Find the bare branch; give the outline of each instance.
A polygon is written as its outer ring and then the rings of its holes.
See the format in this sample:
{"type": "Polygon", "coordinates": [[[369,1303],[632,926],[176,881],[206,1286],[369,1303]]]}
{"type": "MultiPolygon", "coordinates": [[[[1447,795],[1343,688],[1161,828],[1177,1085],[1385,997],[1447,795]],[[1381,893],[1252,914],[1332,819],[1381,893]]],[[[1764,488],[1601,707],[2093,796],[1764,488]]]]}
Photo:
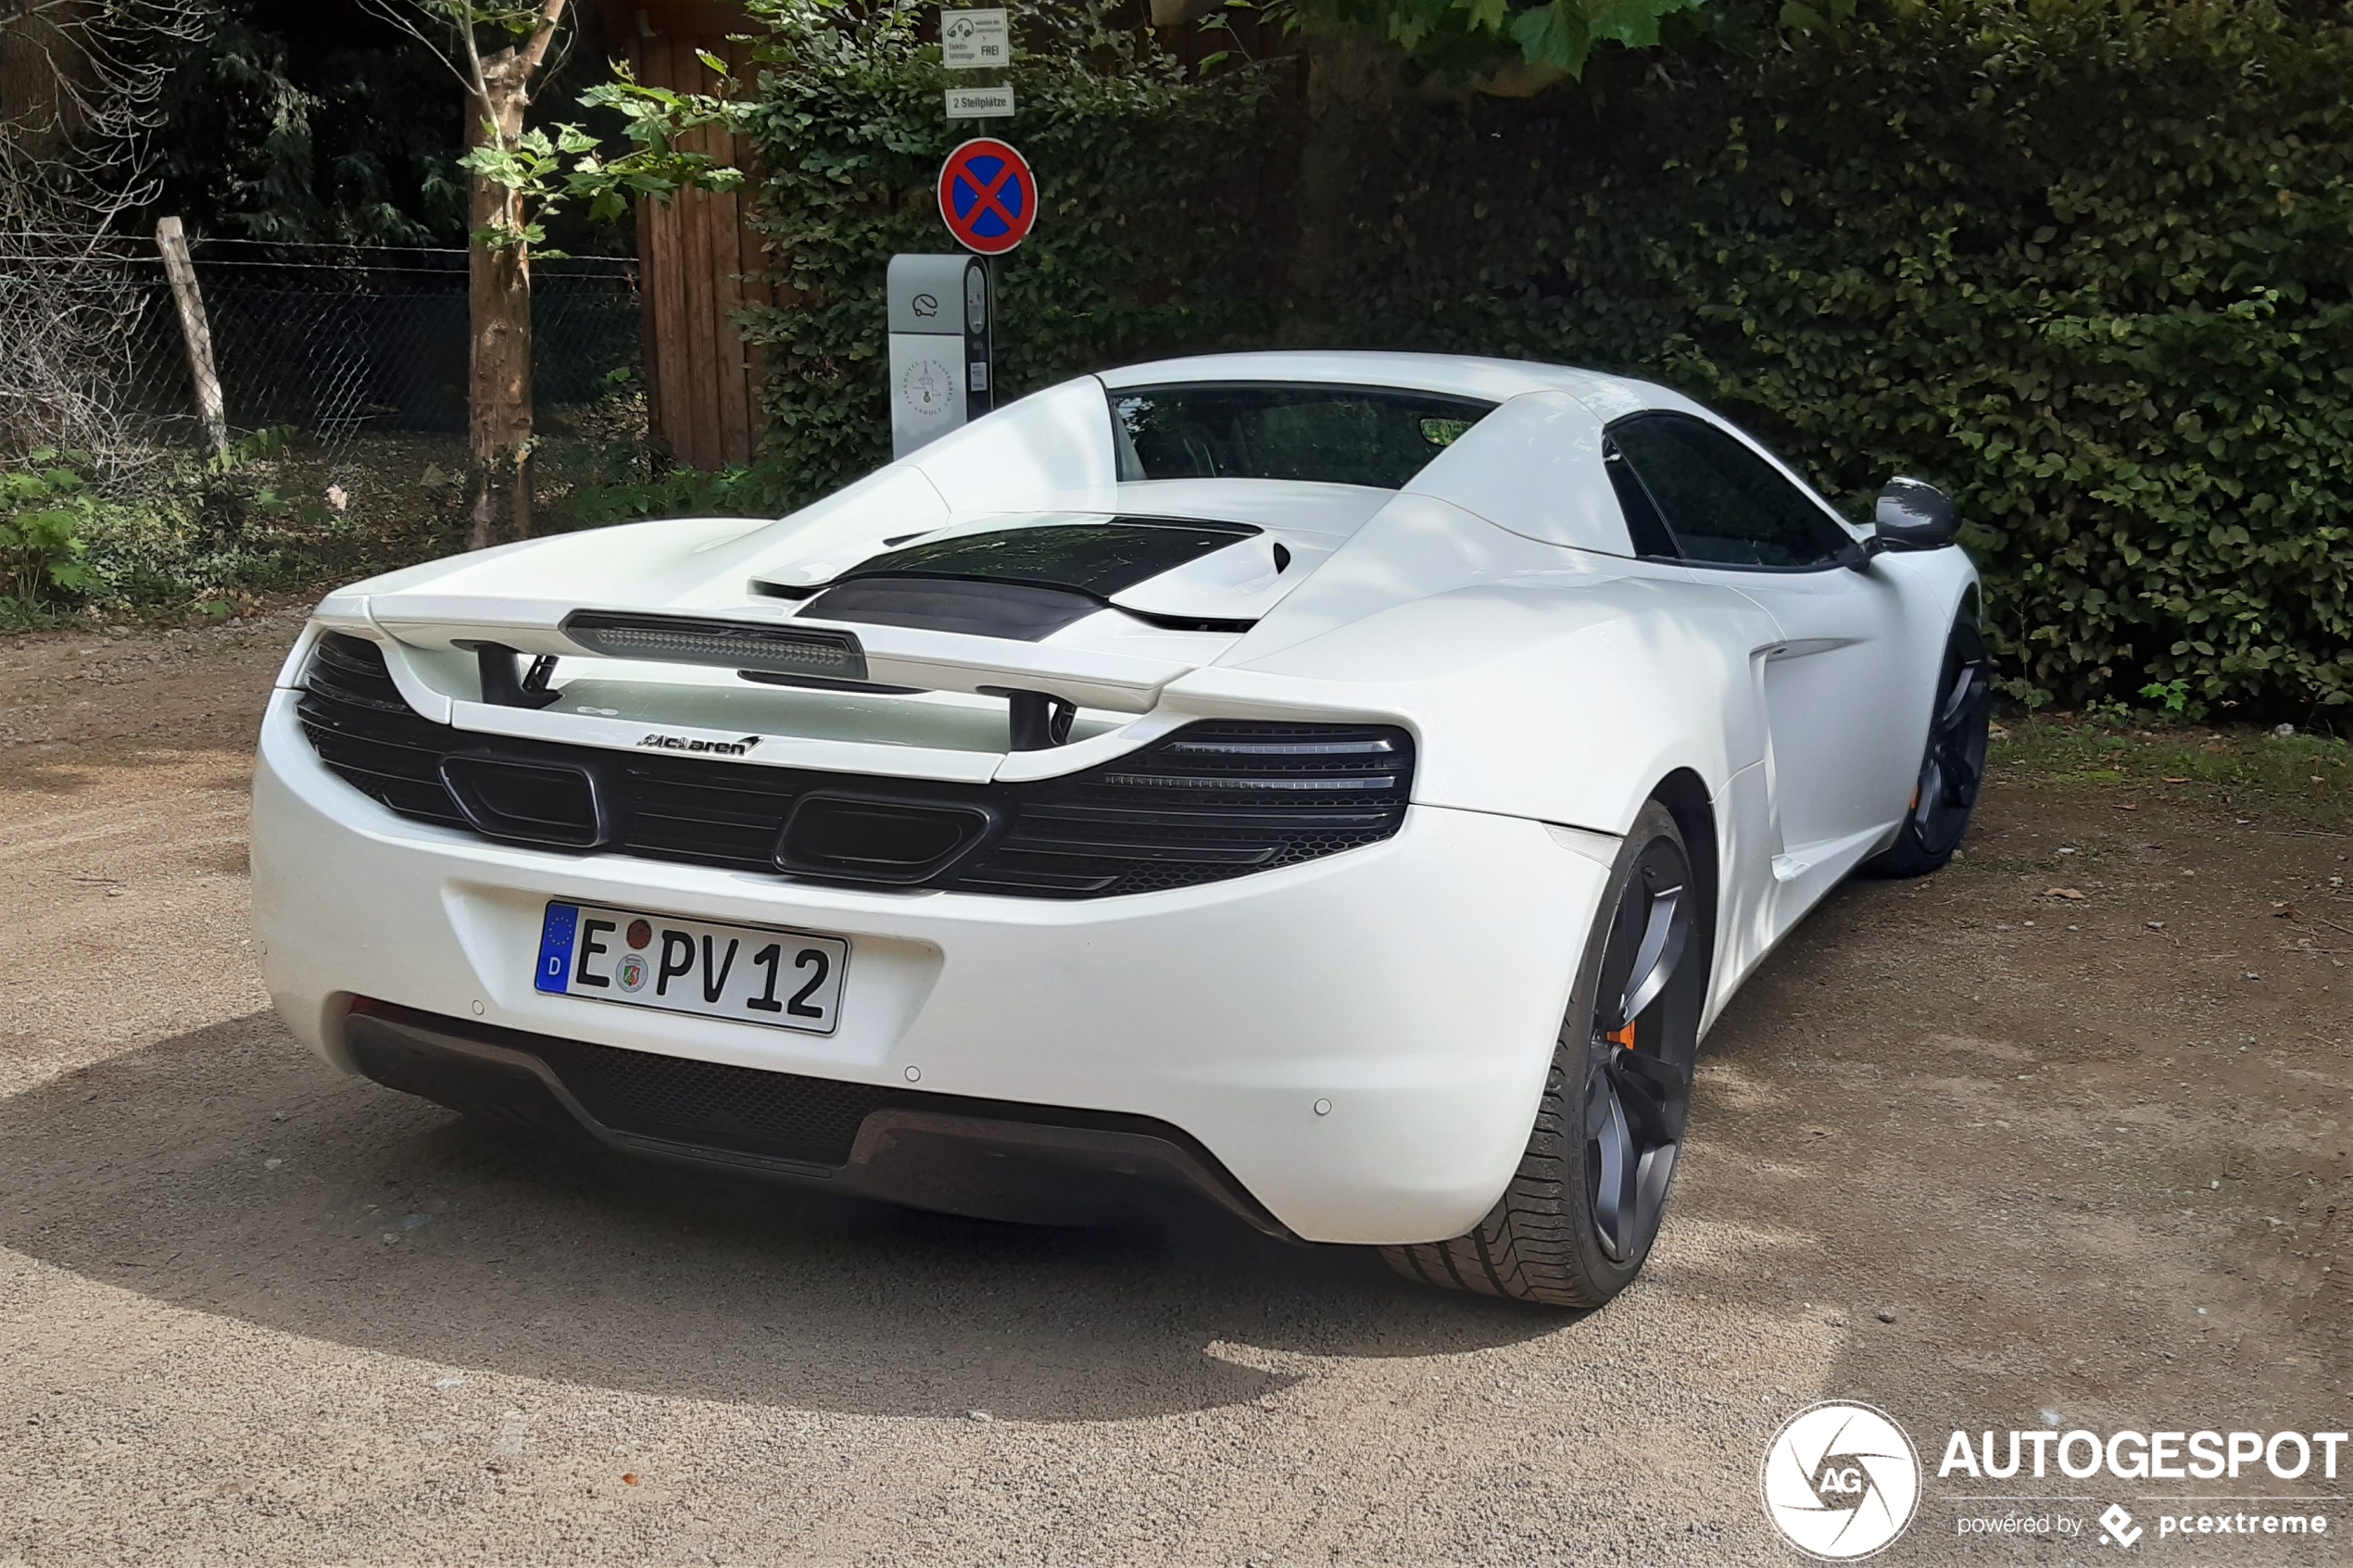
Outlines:
{"type": "Polygon", "coordinates": [[[451,15],[449,9],[430,0],[357,0],[362,10],[407,33],[441,62],[470,94],[479,94],[484,90],[479,57],[473,47],[470,8],[464,20],[451,15]],[[461,66],[446,45],[449,32],[455,32],[463,43],[467,63],[461,66]],[[428,29],[425,18],[439,17],[442,25],[428,29]]]}
{"type": "Polygon", "coordinates": [[[468,7],[459,30],[468,65],[467,85],[474,98],[486,103],[490,95],[490,86],[475,34],[476,22],[473,12],[468,7]]]}
{"type": "Polygon", "coordinates": [[[209,0],[17,0],[7,25],[0,28],[0,79],[10,86],[0,105],[0,233],[42,228],[104,233],[154,194],[151,139],[161,126],[163,95],[176,47],[208,35],[217,19],[209,0]]]}
{"type": "Polygon", "coordinates": [[[151,202],[158,187],[153,153],[173,57],[185,44],[206,37],[218,19],[208,0],[15,0],[0,33],[0,451],[19,452],[46,445],[88,451],[104,477],[120,480],[149,449],[129,400],[137,323],[152,304],[143,247],[121,233],[126,220],[151,202]]]}

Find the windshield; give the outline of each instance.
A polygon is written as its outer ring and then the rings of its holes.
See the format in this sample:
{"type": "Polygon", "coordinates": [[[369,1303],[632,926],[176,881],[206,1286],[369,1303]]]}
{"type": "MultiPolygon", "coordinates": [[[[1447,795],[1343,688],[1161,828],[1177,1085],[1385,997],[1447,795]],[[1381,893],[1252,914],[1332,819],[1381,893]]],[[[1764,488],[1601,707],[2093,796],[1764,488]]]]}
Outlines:
{"type": "Polygon", "coordinates": [[[1247,478],[1340,483],[1397,490],[1494,407],[1487,402],[1411,391],[1315,384],[1197,384],[1114,390],[1110,395],[1120,481],[1212,478],[1247,478]]]}

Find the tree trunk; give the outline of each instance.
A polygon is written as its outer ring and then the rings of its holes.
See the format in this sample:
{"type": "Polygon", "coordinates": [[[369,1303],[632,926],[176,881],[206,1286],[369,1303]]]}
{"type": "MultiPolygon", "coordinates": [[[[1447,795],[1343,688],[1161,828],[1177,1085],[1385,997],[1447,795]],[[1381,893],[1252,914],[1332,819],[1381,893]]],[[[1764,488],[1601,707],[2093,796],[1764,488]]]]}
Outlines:
{"type": "MultiPolygon", "coordinates": [[[[532,297],[529,252],[524,244],[485,245],[477,238],[470,247],[470,439],[473,496],[470,547],[481,548],[501,539],[528,537],[532,521],[531,453],[534,442],[532,297]]],[[[480,145],[493,123],[509,146],[520,135],[529,98],[528,69],[511,69],[520,62],[512,51],[484,62],[490,96],[470,101],[471,143],[480,145]]],[[[472,179],[472,226],[518,233],[523,218],[515,194],[476,174],[472,179]]]]}

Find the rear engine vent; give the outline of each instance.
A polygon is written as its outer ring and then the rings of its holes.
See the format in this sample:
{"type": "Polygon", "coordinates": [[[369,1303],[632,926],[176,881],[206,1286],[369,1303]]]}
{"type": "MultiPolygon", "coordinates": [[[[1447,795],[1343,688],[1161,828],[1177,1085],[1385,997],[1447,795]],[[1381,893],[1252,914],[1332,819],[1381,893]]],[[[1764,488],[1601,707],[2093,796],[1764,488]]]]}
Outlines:
{"type": "Polygon", "coordinates": [[[375,643],[331,633],[319,643],[297,712],[322,761],[346,782],[402,816],[501,838],[838,881],[1053,898],[1112,897],[1212,883],[1361,847],[1393,835],[1403,823],[1415,763],[1412,736],[1398,727],[1216,721],[1191,723],[1129,755],[1086,772],[1005,785],[932,784],[520,740],[496,742],[424,720],[403,702],[375,643]]]}
{"type": "Polygon", "coordinates": [[[897,576],[853,579],[829,588],[812,600],[800,613],[815,619],[902,626],[1036,642],[1104,608],[1104,601],[1072,589],[1025,583],[897,576]]]}

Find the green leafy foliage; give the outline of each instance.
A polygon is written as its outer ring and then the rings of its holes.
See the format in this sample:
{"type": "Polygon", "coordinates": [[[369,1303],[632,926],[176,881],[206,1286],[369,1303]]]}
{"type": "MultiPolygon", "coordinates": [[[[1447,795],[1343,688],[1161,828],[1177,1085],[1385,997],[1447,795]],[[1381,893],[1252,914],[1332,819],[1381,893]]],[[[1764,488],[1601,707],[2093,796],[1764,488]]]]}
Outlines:
{"type": "MultiPolygon", "coordinates": [[[[82,454],[39,449],[0,468],[0,630],[82,623],[95,620],[183,621],[192,613],[213,617],[258,609],[272,595],[316,592],[321,586],[449,553],[460,546],[466,524],[462,496],[419,483],[425,453],[448,453],[456,444],[425,437],[320,446],[279,429],[251,432],[233,445],[224,461],[184,451],[157,458],[130,482],[97,480],[82,454]]],[[[558,483],[579,471],[577,440],[560,437],[547,478],[558,483]]]]}
{"type": "MultiPolygon", "coordinates": [[[[1266,74],[1238,68],[1196,82],[1144,32],[1113,28],[1108,7],[1087,0],[1048,0],[1014,10],[1018,142],[1041,178],[1040,221],[1024,246],[998,265],[1000,390],[1023,390],[1078,371],[1166,350],[1263,341],[1278,311],[1281,232],[1262,182],[1279,144],[1266,74]]],[[[937,210],[936,180],[943,157],[970,132],[942,120],[941,94],[951,80],[920,30],[928,9],[907,5],[849,7],[812,0],[752,0],[765,31],[745,120],[760,169],[758,224],[770,248],[780,305],[746,313],[747,336],[765,365],[763,472],[779,496],[804,501],[887,459],[884,285],[889,255],[954,249],[937,210]]]]}
{"type": "Polygon", "coordinates": [[[83,471],[90,466],[87,455],[41,448],[30,452],[21,465],[0,471],[0,581],[10,597],[33,605],[69,600],[92,585],[82,533],[94,507],[83,471]]]}
{"type": "Polygon", "coordinates": [[[1367,345],[1499,352],[1631,371],[1671,382],[1745,421],[1859,508],[1889,474],[1907,471],[1952,490],[1988,578],[1989,626],[2013,696],[2071,705],[2158,684],[2191,702],[2292,712],[2353,702],[2353,315],[2346,265],[2353,236],[2353,22],[2344,11],[2182,0],[2127,6],[2109,0],[1906,0],[1753,62],[1720,55],[1614,98],[1600,120],[1585,105],[1483,106],[1403,126],[1392,145],[1364,155],[1350,273],[1322,304],[1335,340],[1367,345]]]}
{"type": "Polygon", "coordinates": [[[2194,720],[2204,717],[2204,704],[2193,704],[2189,692],[2189,681],[2178,678],[2168,682],[2153,682],[2144,684],[2140,690],[2140,696],[2158,704],[2160,710],[2166,717],[2194,720]]]}
{"type": "Polygon", "coordinates": [[[789,508],[791,502],[777,490],[773,470],[761,466],[738,466],[712,470],[674,468],[652,475],[619,477],[579,488],[571,497],[571,516],[578,523],[590,526],[684,516],[732,516],[774,517],[789,508]]]}
{"type": "MultiPolygon", "coordinates": [[[[681,138],[708,130],[733,132],[741,125],[741,107],[728,96],[686,93],[638,83],[625,65],[615,62],[613,79],[586,90],[580,100],[585,107],[611,109],[619,118],[629,152],[609,160],[591,154],[574,165],[571,193],[589,197],[593,218],[604,222],[625,217],[633,198],[664,199],[687,187],[723,193],[743,188],[743,173],[704,152],[681,146],[681,138]]],[[[732,87],[724,60],[701,52],[699,60],[732,87]]]]}
{"type": "Polygon", "coordinates": [[[172,132],[157,146],[164,191],[155,209],[183,215],[191,232],[275,241],[333,241],[388,245],[458,244],[466,225],[466,194],[453,160],[463,141],[463,112],[440,63],[396,31],[357,27],[345,7],[321,6],[313,0],[220,0],[217,28],[184,46],[165,91],[162,117],[172,132]]]}
{"type": "Polygon", "coordinates": [[[1334,10],[1342,22],[1384,37],[1424,63],[1456,72],[1475,71],[1512,56],[1549,73],[1547,80],[1581,79],[1593,51],[1608,43],[1630,49],[1656,48],[1679,21],[1690,29],[1703,10],[1703,0],[1540,0],[1534,4],[1515,4],[1510,0],[1339,0],[1334,10]]]}
{"type": "MultiPolygon", "coordinates": [[[[744,175],[708,153],[682,146],[681,138],[707,129],[732,130],[741,117],[738,106],[722,96],[683,93],[636,82],[626,66],[615,62],[613,78],[581,94],[582,106],[616,111],[628,149],[610,157],[598,138],[575,123],[527,129],[509,146],[493,136],[458,160],[459,166],[514,194],[520,201],[521,220],[486,225],[473,232],[475,243],[493,248],[532,247],[543,257],[561,254],[544,247],[547,222],[566,205],[582,204],[593,221],[609,222],[625,218],[637,199],[666,200],[684,188],[730,192],[743,187],[744,175]]],[[[716,69],[724,63],[705,58],[716,69]]]]}
{"type": "MultiPolygon", "coordinates": [[[[2153,699],[2173,717],[2296,715],[2353,701],[2353,19],[2340,7],[2287,12],[2265,0],[1890,0],[1859,14],[1839,0],[1798,0],[1769,52],[1701,51],[1606,94],[1396,113],[1350,159],[1340,267],[1311,297],[1285,270],[1297,209],[1287,119],[1252,69],[1194,81],[1077,5],[1022,12],[1020,141],[1047,182],[1039,228],[1000,274],[1004,381],[1015,389],[1142,355],[1277,341],[1515,355],[1625,371],[1674,383],[1749,425],[1859,512],[1891,473],[1914,473],[1954,493],[1988,581],[1987,622],[2011,696],[2070,708],[2153,699]],[[1204,147],[1264,147],[1247,180],[1204,147]]],[[[882,278],[892,251],[945,249],[931,182],[954,133],[937,117],[944,74],[909,9],[853,12],[813,0],[758,0],[768,36],[748,119],[765,171],[759,193],[782,304],[749,320],[767,370],[766,493],[799,502],[865,471],[887,455],[882,278]]]]}

